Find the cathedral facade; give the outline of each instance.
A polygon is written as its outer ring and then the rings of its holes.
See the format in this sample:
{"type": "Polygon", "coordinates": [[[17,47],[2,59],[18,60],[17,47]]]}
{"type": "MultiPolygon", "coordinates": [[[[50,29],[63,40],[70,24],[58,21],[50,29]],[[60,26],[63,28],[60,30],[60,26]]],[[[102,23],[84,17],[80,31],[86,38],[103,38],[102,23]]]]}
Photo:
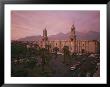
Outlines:
{"type": "Polygon", "coordinates": [[[39,46],[42,48],[46,48],[46,46],[49,46],[49,50],[52,52],[53,52],[53,48],[57,47],[58,48],[60,53],[62,53],[63,49],[64,46],[68,46],[69,47],[69,51],[72,53],[82,54],[83,53],[99,53],[100,48],[99,43],[99,41],[95,40],[78,40],[76,37],[75,27],[73,24],[70,31],[70,35],[68,36],[68,40],[49,40],[47,34],[47,32],[46,27],[43,31],[43,34],[42,39],[43,40],[39,41],[39,46]]]}

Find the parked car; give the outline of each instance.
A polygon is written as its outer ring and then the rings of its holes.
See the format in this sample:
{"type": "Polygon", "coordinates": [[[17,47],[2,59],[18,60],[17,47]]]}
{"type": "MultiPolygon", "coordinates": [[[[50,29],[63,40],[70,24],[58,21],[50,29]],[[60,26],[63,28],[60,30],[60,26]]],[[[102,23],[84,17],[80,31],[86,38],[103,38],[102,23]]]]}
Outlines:
{"type": "Polygon", "coordinates": [[[80,62],[76,62],[78,63],[71,65],[70,70],[75,70],[78,65],[80,65],[80,62]]]}

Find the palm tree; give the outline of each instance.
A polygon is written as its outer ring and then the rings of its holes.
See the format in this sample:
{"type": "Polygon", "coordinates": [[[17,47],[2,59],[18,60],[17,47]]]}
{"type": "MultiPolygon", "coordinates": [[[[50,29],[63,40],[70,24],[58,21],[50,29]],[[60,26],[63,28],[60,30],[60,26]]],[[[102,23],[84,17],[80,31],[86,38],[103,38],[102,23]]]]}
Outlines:
{"type": "Polygon", "coordinates": [[[44,67],[46,63],[46,54],[47,50],[45,48],[41,48],[40,51],[40,55],[42,59],[42,70],[44,73],[44,67]]]}
{"type": "Polygon", "coordinates": [[[55,54],[55,58],[57,58],[57,53],[59,50],[59,48],[58,47],[54,47],[53,50],[55,54]]]}
{"type": "Polygon", "coordinates": [[[49,54],[51,46],[52,45],[45,45],[46,48],[49,54]]]}
{"type": "Polygon", "coordinates": [[[64,58],[63,62],[65,63],[69,62],[70,64],[70,54],[69,47],[68,46],[64,46],[63,48],[64,58]]]}
{"type": "Polygon", "coordinates": [[[38,44],[34,44],[33,50],[33,54],[34,56],[38,56],[40,47],[39,46],[38,44]]]}

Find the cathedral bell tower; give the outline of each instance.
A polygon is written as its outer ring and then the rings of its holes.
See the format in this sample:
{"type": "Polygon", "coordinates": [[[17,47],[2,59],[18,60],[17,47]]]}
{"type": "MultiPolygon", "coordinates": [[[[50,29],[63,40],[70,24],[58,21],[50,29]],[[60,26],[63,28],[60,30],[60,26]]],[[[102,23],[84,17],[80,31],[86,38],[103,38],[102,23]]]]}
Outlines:
{"type": "Polygon", "coordinates": [[[42,43],[42,47],[45,48],[46,48],[46,45],[48,45],[48,39],[46,27],[43,31],[42,43]]]}
{"type": "Polygon", "coordinates": [[[48,40],[47,33],[46,27],[43,31],[43,36],[42,40],[45,41],[47,41],[48,40]]]}
{"type": "Polygon", "coordinates": [[[69,38],[71,42],[71,51],[72,53],[76,53],[76,48],[77,50],[76,43],[76,39],[75,28],[74,23],[71,28],[70,37],[69,38]]]}
{"type": "Polygon", "coordinates": [[[76,40],[75,28],[74,23],[71,28],[70,37],[70,39],[71,41],[76,40]]]}

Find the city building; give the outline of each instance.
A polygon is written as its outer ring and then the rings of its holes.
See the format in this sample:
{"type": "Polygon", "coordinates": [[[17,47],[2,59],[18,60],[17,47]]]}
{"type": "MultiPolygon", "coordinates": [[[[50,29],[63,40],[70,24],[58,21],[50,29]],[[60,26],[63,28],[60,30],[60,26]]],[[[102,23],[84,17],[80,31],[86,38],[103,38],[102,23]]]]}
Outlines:
{"type": "Polygon", "coordinates": [[[75,28],[74,23],[71,28],[70,35],[68,36],[68,40],[49,40],[47,33],[46,27],[43,31],[43,33],[42,40],[38,42],[38,43],[41,48],[45,48],[48,47],[51,53],[52,51],[53,53],[53,48],[57,47],[58,48],[60,53],[62,53],[63,49],[64,46],[68,46],[69,47],[69,51],[72,53],[82,54],[83,53],[99,53],[100,49],[100,44],[98,40],[78,40],[76,37],[76,35],[75,28]]]}

